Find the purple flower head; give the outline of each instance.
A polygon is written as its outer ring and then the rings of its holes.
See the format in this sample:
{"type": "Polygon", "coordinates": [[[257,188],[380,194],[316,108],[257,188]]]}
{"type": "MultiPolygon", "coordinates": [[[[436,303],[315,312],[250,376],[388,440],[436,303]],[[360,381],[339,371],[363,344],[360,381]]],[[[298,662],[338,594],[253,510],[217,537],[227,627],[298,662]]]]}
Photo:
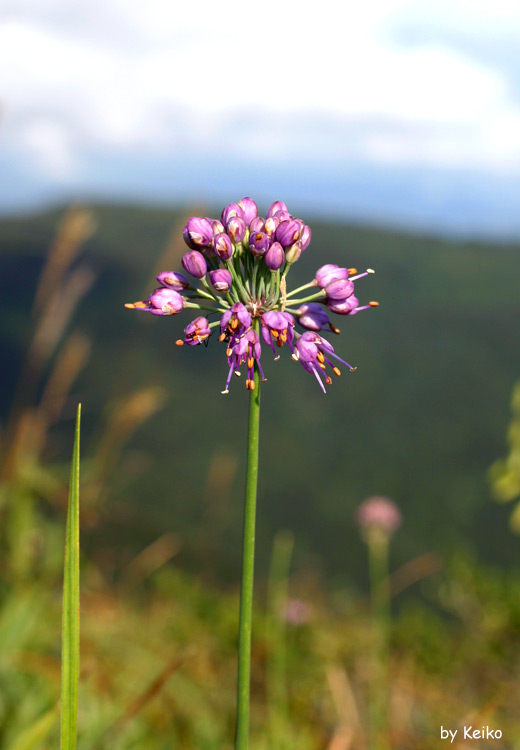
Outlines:
{"type": "Polygon", "coordinates": [[[203,278],[207,272],[207,263],[202,253],[196,250],[193,250],[184,254],[181,261],[184,269],[191,275],[199,279],[203,278]]]}
{"type": "Polygon", "coordinates": [[[298,261],[301,255],[302,251],[302,246],[300,241],[297,241],[291,246],[286,250],[286,259],[288,264],[292,264],[298,261]]]}
{"type": "Polygon", "coordinates": [[[288,211],[281,210],[274,212],[273,217],[278,219],[280,221],[278,222],[286,221],[292,219],[292,218],[288,211]]]}
{"type": "Polygon", "coordinates": [[[209,272],[209,280],[212,287],[217,293],[226,293],[230,290],[232,282],[232,274],[226,269],[217,269],[209,272]]]}
{"type": "Polygon", "coordinates": [[[295,322],[293,316],[288,313],[271,311],[263,314],[261,319],[262,327],[262,336],[265,343],[271,346],[277,360],[279,356],[275,348],[275,343],[278,348],[282,348],[286,342],[293,353],[294,326],[295,322]]]}
{"type": "Polygon", "coordinates": [[[283,211],[288,212],[288,208],[287,208],[286,204],[281,201],[274,201],[270,206],[266,214],[267,218],[274,216],[277,211],[283,211]]]}
{"type": "Polygon", "coordinates": [[[320,376],[320,370],[323,371],[324,382],[328,385],[332,384],[332,379],[326,373],[326,366],[328,365],[332,368],[332,372],[338,377],[341,373],[339,369],[331,360],[330,356],[346,365],[350,371],[356,370],[344,360],[334,353],[334,349],[332,345],[317,333],[310,331],[306,331],[298,339],[295,345],[295,350],[292,356],[295,360],[300,362],[305,370],[314,374],[325,394],[325,388],[320,376]]]}
{"type": "Polygon", "coordinates": [[[156,315],[166,316],[175,314],[181,311],[184,306],[184,299],[178,292],[173,289],[162,287],[153,292],[147,300],[133,303],[128,303],[124,306],[130,309],[134,309],[146,311],[156,315]]]}
{"type": "Polygon", "coordinates": [[[191,346],[197,345],[202,343],[208,339],[211,333],[208,320],[204,317],[197,317],[184,329],[185,333],[185,337],[184,340],[180,339],[175,342],[179,346],[185,344],[191,346]]]}
{"type": "Polygon", "coordinates": [[[282,247],[279,242],[274,242],[271,246],[267,251],[264,257],[266,264],[271,271],[275,271],[280,269],[283,265],[285,261],[285,253],[282,247]]]}
{"type": "Polygon", "coordinates": [[[235,217],[244,218],[242,209],[239,205],[235,203],[231,203],[226,206],[223,210],[221,216],[222,223],[226,226],[231,217],[235,217]]]}
{"type": "Polygon", "coordinates": [[[348,279],[349,273],[348,269],[339,267],[335,264],[328,264],[319,268],[315,276],[315,281],[320,288],[324,288],[333,281],[340,279],[348,279]]]}
{"type": "Polygon", "coordinates": [[[325,288],[327,299],[335,301],[338,300],[345,300],[353,294],[354,290],[354,283],[348,279],[340,278],[330,282],[325,288]]]}
{"type": "Polygon", "coordinates": [[[275,217],[270,217],[266,219],[264,227],[263,232],[268,235],[271,240],[274,239],[278,225],[279,226],[280,221],[275,217]]]}
{"type": "Polygon", "coordinates": [[[249,226],[250,230],[250,233],[262,232],[264,231],[265,221],[262,217],[256,217],[251,221],[249,226]]]}
{"type": "Polygon", "coordinates": [[[213,245],[215,253],[221,260],[225,261],[230,260],[232,256],[234,251],[234,247],[232,242],[229,236],[226,232],[218,233],[214,238],[213,245]]]}
{"type": "Polygon", "coordinates": [[[289,219],[281,222],[277,228],[276,233],[276,240],[284,247],[289,247],[299,239],[301,232],[301,222],[296,219],[289,219]]]}
{"type": "Polygon", "coordinates": [[[299,310],[298,321],[301,326],[312,331],[318,332],[327,326],[334,332],[337,333],[338,329],[333,326],[327,313],[323,308],[321,304],[316,302],[310,302],[302,305],[299,310]]]}
{"type": "Polygon", "coordinates": [[[389,498],[382,496],[374,496],[368,498],[361,503],[356,512],[355,517],[358,523],[363,530],[376,530],[388,537],[392,535],[400,526],[402,522],[401,512],[395,503],[389,498]]]}
{"type": "Polygon", "coordinates": [[[190,248],[195,249],[198,247],[208,247],[213,237],[213,227],[211,222],[209,219],[200,217],[191,217],[187,223],[183,230],[183,236],[186,243],[190,248]]]}
{"type": "Polygon", "coordinates": [[[238,201],[238,205],[242,212],[242,217],[248,227],[253,220],[258,216],[258,208],[256,202],[249,197],[245,197],[238,201]]]}
{"type": "Polygon", "coordinates": [[[311,230],[308,225],[304,225],[300,238],[302,245],[302,250],[306,250],[309,245],[311,240],[311,230]]]}
{"type": "Polygon", "coordinates": [[[156,278],[159,283],[165,286],[180,292],[181,291],[189,286],[189,280],[185,275],[179,272],[161,272],[156,278]]]}
{"type": "Polygon", "coordinates": [[[259,232],[255,233],[251,233],[249,239],[249,248],[252,254],[257,257],[261,257],[266,253],[270,246],[271,242],[270,238],[263,232],[259,232]]]}
{"type": "Polygon", "coordinates": [[[246,231],[246,225],[244,221],[241,217],[236,216],[232,216],[226,224],[226,229],[234,244],[238,244],[244,239],[246,231]]]}

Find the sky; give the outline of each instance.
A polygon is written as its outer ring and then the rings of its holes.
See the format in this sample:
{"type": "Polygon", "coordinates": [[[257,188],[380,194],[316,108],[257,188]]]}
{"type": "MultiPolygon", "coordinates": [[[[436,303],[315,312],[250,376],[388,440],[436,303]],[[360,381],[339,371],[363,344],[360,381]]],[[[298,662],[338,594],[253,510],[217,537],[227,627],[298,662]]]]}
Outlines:
{"type": "Polygon", "coordinates": [[[378,0],[347,4],[322,0],[309,6],[278,0],[250,3],[195,1],[182,4],[161,0],[3,0],[0,24],[0,213],[34,209],[55,202],[83,199],[159,202],[229,202],[249,194],[263,204],[279,198],[310,214],[445,233],[520,237],[520,2],[507,0],[378,0]]]}

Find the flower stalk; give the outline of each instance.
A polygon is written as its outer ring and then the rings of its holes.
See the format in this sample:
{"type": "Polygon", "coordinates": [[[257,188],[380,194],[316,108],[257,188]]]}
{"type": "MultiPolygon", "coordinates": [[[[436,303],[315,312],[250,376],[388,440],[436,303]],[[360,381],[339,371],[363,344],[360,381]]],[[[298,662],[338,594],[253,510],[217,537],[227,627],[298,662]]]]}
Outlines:
{"type": "Polygon", "coordinates": [[[237,697],[237,713],[235,750],[247,750],[249,733],[250,678],[251,670],[251,642],[255,539],[256,503],[257,497],[260,411],[260,377],[257,369],[254,378],[254,388],[250,390],[249,417],[245,498],[243,530],[243,549],[239,625],[237,697]]]}

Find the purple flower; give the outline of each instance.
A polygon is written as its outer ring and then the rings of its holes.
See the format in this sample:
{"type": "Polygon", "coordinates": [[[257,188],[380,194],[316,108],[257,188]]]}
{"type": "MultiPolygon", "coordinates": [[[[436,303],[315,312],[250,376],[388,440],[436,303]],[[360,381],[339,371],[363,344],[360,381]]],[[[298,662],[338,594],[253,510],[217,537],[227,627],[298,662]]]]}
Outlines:
{"type": "Polygon", "coordinates": [[[242,217],[246,224],[246,226],[250,226],[251,222],[258,216],[258,208],[256,202],[249,197],[245,197],[238,201],[238,205],[242,212],[242,217]]]}
{"type": "Polygon", "coordinates": [[[353,294],[354,290],[354,283],[348,279],[343,278],[339,278],[326,285],[325,290],[328,299],[333,300],[345,300],[353,294]]]}
{"type": "Polygon", "coordinates": [[[323,308],[321,304],[316,302],[310,302],[302,305],[299,310],[298,317],[298,321],[301,326],[312,331],[318,332],[327,326],[335,333],[339,333],[338,329],[333,326],[327,313],[323,308]]]}
{"type": "Polygon", "coordinates": [[[184,340],[180,339],[175,342],[179,346],[185,344],[192,346],[200,344],[207,340],[211,334],[208,320],[204,317],[196,317],[185,329],[185,336],[184,340]]]}
{"type": "Polygon", "coordinates": [[[325,388],[320,376],[320,370],[324,371],[324,380],[327,385],[332,384],[332,379],[325,373],[327,364],[332,368],[332,372],[338,377],[341,373],[339,369],[331,360],[330,356],[346,365],[352,373],[356,369],[350,365],[344,360],[334,353],[334,349],[332,345],[317,333],[311,331],[307,331],[299,337],[295,344],[295,350],[292,356],[295,360],[300,362],[307,371],[313,373],[318,381],[324,393],[326,392],[325,388]]]}
{"type": "Polygon", "coordinates": [[[377,529],[389,536],[398,529],[402,522],[401,512],[394,502],[389,498],[382,496],[372,496],[363,501],[357,510],[355,516],[358,523],[363,529],[377,529]]]}
{"type": "Polygon", "coordinates": [[[230,260],[233,254],[234,250],[233,244],[229,236],[226,232],[223,232],[215,235],[213,243],[214,250],[217,256],[222,260],[226,261],[230,260]]]}
{"type": "Polygon", "coordinates": [[[285,261],[285,253],[282,247],[279,242],[274,242],[265,254],[264,258],[266,264],[271,271],[275,271],[280,269],[283,265],[285,261]]]}
{"type": "Polygon", "coordinates": [[[217,235],[225,232],[225,227],[222,223],[221,221],[212,219],[211,222],[213,230],[213,236],[216,237],[217,235]]]}
{"type": "Polygon", "coordinates": [[[159,283],[165,286],[180,292],[189,286],[189,280],[185,275],[179,272],[174,272],[161,272],[156,278],[159,283]]]}
{"type": "Polygon", "coordinates": [[[191,217],[184,228],[183,232],[183,236],[186,243],[190,248],[195,249],[198,247],[208,247],[213,237],[213,227],[211,221],[206,218],[196,217],[191,217]]]}
{"type": "Polygon", "coordinates": [[[181,260],[184,269],[191,275],[199,279],[203,278],[207,272],[207,262],[203,255],[199,251],[194,250],[184,254],[181,260]]]}
{"type": "Polygon", "coordinates": [[[226,225],[226,229],[234,244],[239,244],[244,239],[246,231],[246,225],[243,219],[240,217],[232,216],[228,221],[226,225]]]}
{"type": "Polygon", "coordinates": [[[161,287],[153,292],[147,300],[124,304],[127,309],[135,309],[149,312],[155,315],[167,316],[176,314],[182,310],[184,306],[184,298],[176,291],[169,288],[161,287]]]}
{"type": "Polygon", "coordinates": [[[233,217],[238,217],[242,219],[244,218],[242,209],[239,205],[235,203],[231,203],[226,206],[223,210],[221,216],[222,223],[227,226],[229,220],[233,217]]]}
{"type": "Polygon", "coordinates": [[[292,352],[294,351],[293,347],[294,331],[295,322],[293,317],[290,313],[270,311],[263,314],[261,319],[262,327],[262,336],[265,343],[271,346],[276,359],[280,358],[275,349],[275,343],[278,348],[282,348],[285,342],[288,344],[292,352]]]}
{"type": "Polygon", "coordinates": [[[327,299],[326,304],[327,307],[330,311],[340,315],[345,315],[352,314],[358,307],[359,302],[356,296],[353,294],[346,299],[335,300],[333,299],[327,299]]]}
{"type": "Polygon", "coordinates": [[[276,233],[276,240],[284,247],[289,247],[299,239],[301,232],[301,222],[296,219],[289,219],[281,222],[277,228],[276,233]]]}
{"type": "Polygon", "coordinates": [[[251,327],[252,321],[251,316],[244,305],[241,303],[235,303],[232,307],[223,314],[220,321],[220,327],[223,332],[227,329],[229,334],[233,336],[239,336],[247,329],[251,327]]]}
{"type": "Polygon", "coordinates": [[[288,213],[288,209],[286,204],[281,201],[274,201],[269,208],[266,214],[267,218],[274,216],[277,211],[284,211],[288,213]]]}
{"type": "Polygon", "coordinates": [[[230,290],[232,282],[232,274],[226,269],[217,269],[209,272],[209,281],[214,290],[219,293],[226,293],[230,290]]]}
{"type": "Polygon", "coordinates": [[[319,268],[315,276],[316,283],[319,287],[324,288],[333,281],[340,279],[348,279],[349,273],[348,269],[339,267],[335,264],[328,264],[319,268]]]}
{"type": "Polygon", "coordinates": [[[243,335],[238,337],[234,336],[228,346],[227,352],[229,370],[223,394],[229,393],[229,386],[232,374],[240,375],[240,367],[244,362],[247,366],[247,371],[246,388],[249,390],[255,390],[254,373],[255,362],[260,373],[261,379],[265,382],[265,377],[260,363],[261,351],[261,347],[258,335],[254,329],[250,328],[243,335]]]}
{"type": "Polygon", "coordinates": [[[258,232],[250,234],[249,241],[249,248],[252,254],[257,257],[261,257],[266,253],[270,246],[271,242],[270,238],[263,232],[258,232]]]}

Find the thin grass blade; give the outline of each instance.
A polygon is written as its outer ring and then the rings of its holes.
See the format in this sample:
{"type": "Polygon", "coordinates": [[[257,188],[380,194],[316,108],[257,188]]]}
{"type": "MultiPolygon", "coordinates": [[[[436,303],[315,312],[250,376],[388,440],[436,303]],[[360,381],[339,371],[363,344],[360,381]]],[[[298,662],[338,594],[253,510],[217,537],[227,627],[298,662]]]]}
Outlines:
{"type": "Polygon", "coordinates": [[[80,419],[82,406],[78,404],[70,480],[66,533],[63,598],[62,629],[61,713],[61,750],[76,750],[77,732],[77,715],[79,672],[79,526],[80,419]]]}

